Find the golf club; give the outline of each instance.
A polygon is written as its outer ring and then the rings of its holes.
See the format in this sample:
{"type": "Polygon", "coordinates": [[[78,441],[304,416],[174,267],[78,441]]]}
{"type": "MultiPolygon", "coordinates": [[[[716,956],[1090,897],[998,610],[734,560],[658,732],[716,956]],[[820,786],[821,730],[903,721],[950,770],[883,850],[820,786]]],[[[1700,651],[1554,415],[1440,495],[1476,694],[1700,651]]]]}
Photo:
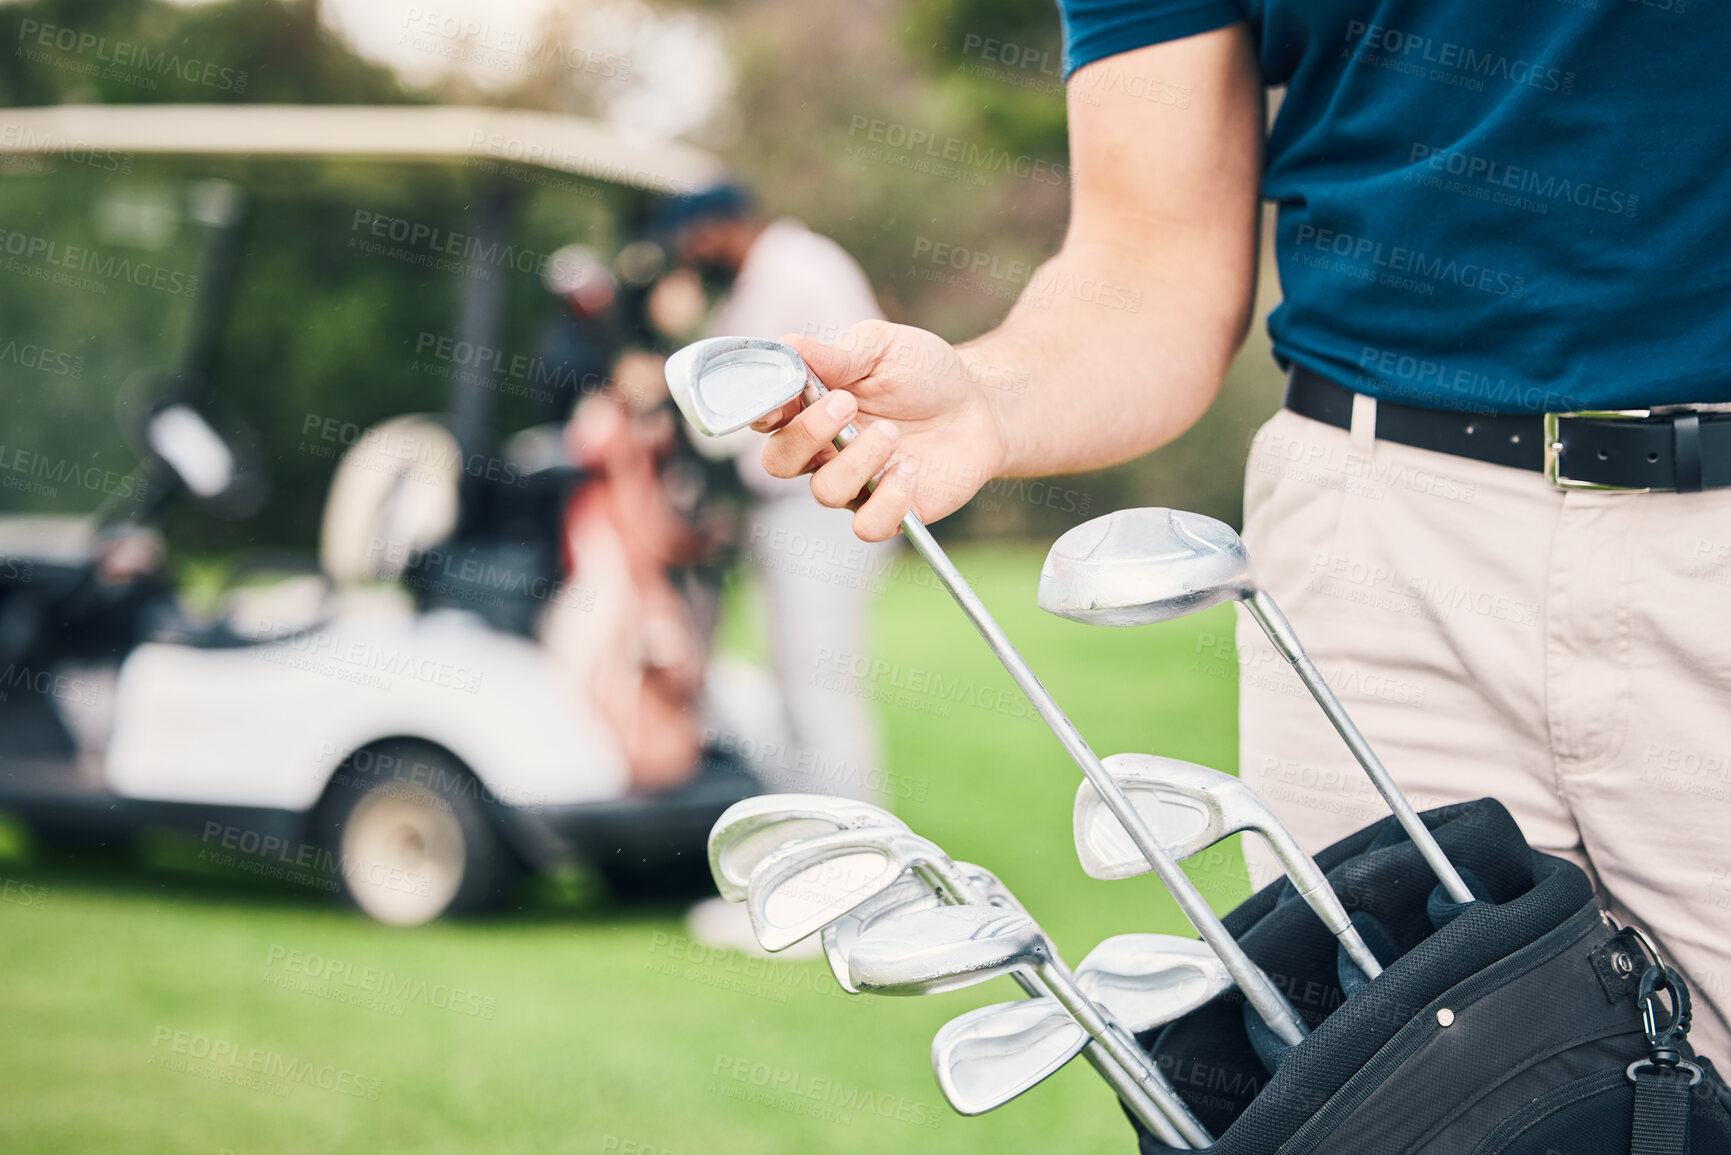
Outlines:
{"type": "Polygon", "coordinates": [[[1234,987],[1230,974],[1204,942],[1159,934],[1124,934],[1101,941],[1075,969],[1076,984],[1090,999],[1110,1009],[1120,1022],[1139,1034],[1170,1022],[1195,1011],[1234,987]]]}
{"type": "MultiPolygon", "coordinates": [[[[1247,1000],[1283,1044],[1296,1045],[1309,1032],[1297,1012],[1229,934],[1204,897],[1148,829],[1079,732],[1027,664],[993,616],[912,509],[901,520],[904,537],[940,579],[1073,760],[1105,799],[1183,912],[1230,969],[1247,1000]]],[[[811,402],[828,391],[795,350],[776,341],[739,337],[719,337],[697,342],[672,355],[665,369],[671,397],[697,430],[718,436],[744,427],[802,395],[811,402]]],[[[834,439],[843,448],[859,435],[852,424],[834,439]]]]}
{"type": "Polygon", "coordinates": [[[962,1115],[975,1116],[1005,1104],[1059,1070],[1086,1047],[1091,1040],[1079,1023],[1050,995],[980,1007],[949,1021],[933,1036],[932,1063],[941,1091],[954,1109],[962,1115]]]}
{"type": "Polygon", "coordinates": [[[744,901],[752,870],[765,855],[785,844],[813,836],[851,829],[883,827],[905,830],[907,825],[883,808],[851,799],[821,795],[788,793],[755,796],[732,804],[716,821],[707,840],[709,863],[719,893],[729,901],[744,901]]]}
{"type": "MultiPolygon", "coordinates": [[[[904,831],[878,829],[841,832],[791,843],[764,857],[749,882],[747,906],[760,942],[768,950],[778,950],[870,903],[878,910],[894,910],[897,901],[922,906],[923,902],[904,885],[903,873],[911,870],[927,892],[951,907],[970,904],[990,910],[994,889],[1002,891],[1001,884],[978,867],[962,869],[930,841],[904,831]]],[[[1127,1034],[1115,1026],[1104,1033],[1088,1032],[1097,1045],[1086,1048],[1090,1062],[1146,1127],[1171,1146],[1212,1142],[1159,1071],[1151,1066],[1127,1034]]],[[[1045,984],[1024,973],[1016,979],[1031,996],[1049,993],[1045,984]]],[[[1048,944],[1055,970],[1068,974],[1048,944]]],[[[857,993],[850,976],[843,988],[857,993]]]]}
{"type": "Polygon", "coordinates": [[[1450,896],[1457,904],[1475,901],[1473,895],[1304,650],[1293,629],[1272,598],[1257,584],[1246,548],[1236,532],[1218,520],[1194,513],[1160,508],[1120,510],[1070,529],[1054,543],[1042,568],[1038,599],[1042,610],[1085,623],[1124,626],[1167,621],[1228,601],[1241,601],[1321,707],[1450,896]]]}
{"type": "MultiPolygon", "coordinates": [[[[1301,898],[1312,908],[1367,978],[1376,978],[1383,968],[1360,935],[1323,872],[1256,793],[1238,778],[1197,764],[1153,755],[1120,754],[1107,757],[1103,762],[1175,858],[1183,860],[1240,831],[1256,834],[1269,846],[1301,898]]],[[[1073,811],[1073,830],[1079,858],[1085,872],[1097,879],[1122,879],[1146,873],[1147,865],[1114,816],[1087,782],[1079,784],[1073,811]]]]}

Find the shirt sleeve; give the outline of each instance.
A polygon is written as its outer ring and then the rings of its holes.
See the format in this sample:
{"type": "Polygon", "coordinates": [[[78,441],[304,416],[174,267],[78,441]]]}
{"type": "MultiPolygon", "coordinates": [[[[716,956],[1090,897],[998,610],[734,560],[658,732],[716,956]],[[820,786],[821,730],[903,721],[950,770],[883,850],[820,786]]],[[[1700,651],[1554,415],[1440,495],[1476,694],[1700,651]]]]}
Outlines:
{"type": "Polygon", "coordinates": [[[1078,69],[1099,59],[1155,44],[1187,37],[1230,25],[1245,16],[1232,0],[1058,0],[1064,43],[1064,76],[1066,80],[1078,69]]]}

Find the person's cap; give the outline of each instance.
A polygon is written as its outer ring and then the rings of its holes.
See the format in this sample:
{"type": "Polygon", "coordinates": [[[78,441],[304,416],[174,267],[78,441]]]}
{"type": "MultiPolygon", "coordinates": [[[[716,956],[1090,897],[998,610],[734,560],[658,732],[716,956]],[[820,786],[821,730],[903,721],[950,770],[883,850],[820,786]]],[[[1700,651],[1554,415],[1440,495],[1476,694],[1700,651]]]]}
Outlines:
{"type": "Polygon", "coordinates": [[[731,181],[724,181],[692,193],[669,198],[656,207],[649,220],[648,235],[666,250],[674,251],[683,230],[707,219],[731,220],[749,216],[753,210],[752,198],[744,187],[731,181]]]}

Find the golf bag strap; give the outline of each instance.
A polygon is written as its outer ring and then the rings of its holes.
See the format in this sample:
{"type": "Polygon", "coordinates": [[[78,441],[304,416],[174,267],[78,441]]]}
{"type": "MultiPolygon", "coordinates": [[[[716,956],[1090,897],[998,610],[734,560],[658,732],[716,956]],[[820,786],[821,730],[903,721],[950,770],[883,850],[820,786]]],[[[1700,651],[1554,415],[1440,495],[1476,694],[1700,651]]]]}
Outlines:
{"type": "Polygon", "coordinates": [[[1676,1067],[1661,1067],[1649,1063],[1642,1066],[1635,1075],[1635,1097],[1632,1135],[1630,1149],[1631,1155],[1688,1155],[1690,1147],[1689,1133],[1691,1104],[1690,1086],[1693,1076],[1689,1070],[1676,1067]]]}

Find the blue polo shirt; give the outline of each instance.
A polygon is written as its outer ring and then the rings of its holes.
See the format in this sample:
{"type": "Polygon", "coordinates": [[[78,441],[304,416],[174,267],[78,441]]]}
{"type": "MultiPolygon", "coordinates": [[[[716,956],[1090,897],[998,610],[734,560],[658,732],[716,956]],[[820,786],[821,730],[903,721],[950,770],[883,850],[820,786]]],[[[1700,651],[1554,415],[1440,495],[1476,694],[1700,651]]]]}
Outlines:
{"type": "Polygon", "coordinates": [[[1173,115],[1183,115],[1188,99],[1165,100],[1171,87],[1106,58],[1246,20],[1256,40],[1265,83],[1286,89],[1268,141],[1262,192],[1278,206],[1276,248],[1284,300],[1268,320],[1276,353],[1372,396],[1434,407],[1529,412],[1731,401],[1731,90],[1723,55],[1731,39],[1731,2],[1716,0],[1059,0],[1070,83],[1157,94],[1173,115]]]}

